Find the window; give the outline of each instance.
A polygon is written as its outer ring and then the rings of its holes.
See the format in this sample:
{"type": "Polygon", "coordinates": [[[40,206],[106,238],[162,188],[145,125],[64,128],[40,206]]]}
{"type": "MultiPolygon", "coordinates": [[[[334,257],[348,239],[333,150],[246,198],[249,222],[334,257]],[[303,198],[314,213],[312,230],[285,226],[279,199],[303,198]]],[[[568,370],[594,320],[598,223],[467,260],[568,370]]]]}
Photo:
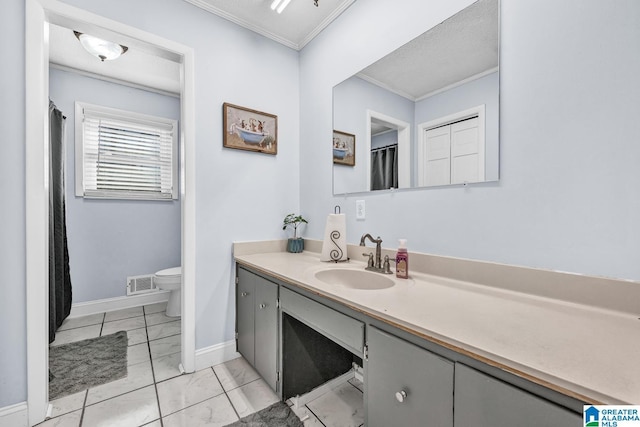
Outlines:
{"type": "Polygon", "coordinates": [[[173,120],[83,103],[76,103],[76,195],[89,198],[138,199],[154,200],[161,199],[177,199],[177,121],[173,120]]]}

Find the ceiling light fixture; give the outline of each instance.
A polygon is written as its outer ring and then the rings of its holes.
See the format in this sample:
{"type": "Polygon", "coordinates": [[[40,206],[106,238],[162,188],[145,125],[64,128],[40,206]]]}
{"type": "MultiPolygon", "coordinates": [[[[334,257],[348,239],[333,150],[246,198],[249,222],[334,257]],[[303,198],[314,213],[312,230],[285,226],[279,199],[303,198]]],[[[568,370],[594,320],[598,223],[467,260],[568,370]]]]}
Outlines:
{"type": "Polygon", "coordinates": [[[91,54],[99,58],[103,62],[106,60],[111,60],[116,59],[126,52],[127,52],[128,47],[109,41],[101,39],[97,37],[75,31],[74,32],[75,36],[76,36],[85,50],[91,54]]]}
{"type": "MultiPolygon", "coordinates": [[[[292,0],[273,0],[271,7],[272,10],[276,10],[279,15],[285,9],[290,2],[292,0]]],[[[318,1],[320,0],[313,0],[316,7],[318,7],[318,1]]]]}

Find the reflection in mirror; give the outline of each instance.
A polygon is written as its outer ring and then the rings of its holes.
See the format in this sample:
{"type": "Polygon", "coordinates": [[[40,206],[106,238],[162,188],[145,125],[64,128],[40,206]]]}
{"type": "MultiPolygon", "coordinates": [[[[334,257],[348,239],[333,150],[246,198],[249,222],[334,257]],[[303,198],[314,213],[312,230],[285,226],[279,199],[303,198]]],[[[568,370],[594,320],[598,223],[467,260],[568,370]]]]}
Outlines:
{"type": "Polygon", "coordinates": [[[498,180],[499,78],[499,0],[479,0],[333,88],[333,114],[334,128],[354,135],[360,143],[356,145],[354,165],[333,164],[333,194],[342,194],[394,188],[407,188],[493,181],[498,180]]]}

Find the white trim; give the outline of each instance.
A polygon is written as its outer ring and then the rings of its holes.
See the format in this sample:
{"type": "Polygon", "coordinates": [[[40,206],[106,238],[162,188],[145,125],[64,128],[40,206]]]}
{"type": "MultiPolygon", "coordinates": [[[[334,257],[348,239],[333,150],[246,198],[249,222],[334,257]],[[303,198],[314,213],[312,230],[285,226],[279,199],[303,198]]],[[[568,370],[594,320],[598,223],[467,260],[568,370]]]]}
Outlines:
{"type": "Polygon", "coordinates": [[[198,350],[196,352],[196,364],[195,362],[196,371],[220,364],[241,357],[240,353],[235,351],[236,346],[235,339],[198,350]]]}
{"type": "Polygon", "coordinates": [[[71,310],[69,318],[73,318],[123,309],[151,304],[168,301],[169,297],[170,291],[157,291],[157,292],[135,295],[118,297],[98,300],[80,303],[72,304],[71,310]]]}
{"type": "MultiPolygon", "coordinates": [[[[397,129],[398,135],[398,188],[410,188],[411,184],[411,127],[409,123],[400,120],[384,114],[367,109],[366,112],[366,122],[365,153],[371,152],[371,120],[374,118],[378,120],[383,121],[391,127],[397,129]]],[[[371,162],[369,154],[366,170],[366,180],[367,184],[366,191],[371,191],[371,162]]]]}
{"type": "Polygon", "coordinates": [[[20,403],[0,408],[0,426],[23,427],[28,427],[28,411],[27,402],[20,402],[20,403]]]}
{"type": "Polygon", "coordinates": [[[478,182],[483,182],[486,180],[485,171],[485,141],[486,137],[485,122],[485,103],[478,106],[419,124],[417,126],[417,136],[418,144],[417,151],[418,155],[416,184],[421,187],[424,186],[422,175],[424,152],[426,140],[425,131],[476,116],[478,117],[478,122],[479,166],[479,178],[478,182]]]}
{"type": "Polygon", "coordinates": [[[466,84],[472,81],[477,80],[481,78],[499,71],[499,66],[497,66],[482,72],[474,75],[459,81],[435,90],[431,92],[425,94],[415,99],[416,102],[418,102],[435,95],[466,84]]]}
{"type": "Polygon", "coordinates": [[[48,403],[48,234],[48,80],[49,76],[48,31],[49,22],[65,26],[78,24],[80,29],[92,27],[97,36],[109,29],[123,37],[137,41],[162,55],[181,59],[181,113],[180,140],[182,181],[180,195],[182,210],[182,262],[183,270],[182,315],[182,363],[187,372],[193,372],[195,365],[195,219],[195,119],[194,52],[192,48],[138,29],[88,12],[55,0],[26,0],[25,35],[25,83],[26,87],[25,102],[26,203],[27,341],[27,400],[30,426],[45,420],[48,403]]]}
{"type": "Polygon", "coordinates": [[[343,2],[315,28],[305,37],[301,40],[298,46],[297,50],[301,50],[329,25],[336,19],[357,0],[348,0],[343,2]]]}

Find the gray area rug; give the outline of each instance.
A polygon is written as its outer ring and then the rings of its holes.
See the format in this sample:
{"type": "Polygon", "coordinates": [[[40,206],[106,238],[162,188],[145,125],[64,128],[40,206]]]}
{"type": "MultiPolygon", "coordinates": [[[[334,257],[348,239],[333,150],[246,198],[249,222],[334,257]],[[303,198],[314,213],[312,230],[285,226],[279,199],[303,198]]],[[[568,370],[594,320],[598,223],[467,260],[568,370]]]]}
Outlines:
{"type": "Polygon", "coordinates": [[[287,405],[282,402],[278,402],[269,407],[243,418],[225,427],[303,427],[303,423],[287,405]]]}
{"type": "Polygon", "coordinates": [[[128,342],[126,330],[112,334],[57,346],[49,347],[49,399],[51,400],[99,385],[125,377],[127,373],[127,346],[128,342]]]}

